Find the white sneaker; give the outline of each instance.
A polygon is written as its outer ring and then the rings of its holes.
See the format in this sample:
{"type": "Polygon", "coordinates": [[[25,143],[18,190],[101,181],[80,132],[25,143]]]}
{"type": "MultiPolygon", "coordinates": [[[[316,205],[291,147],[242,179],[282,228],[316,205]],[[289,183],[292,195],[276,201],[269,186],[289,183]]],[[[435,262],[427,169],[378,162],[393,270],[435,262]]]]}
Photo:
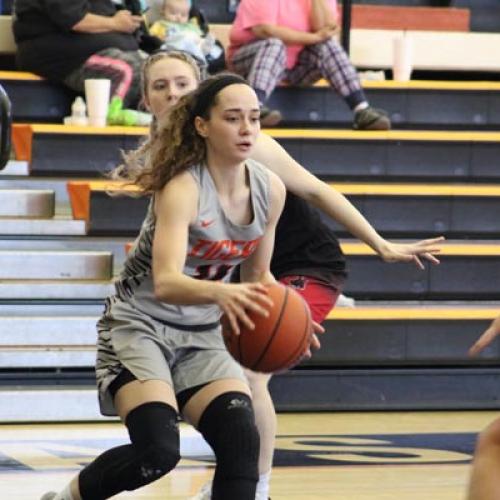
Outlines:
{"type": "Polygon", "coordinates": [[[355,308],[355,299],[349,297],[342,294],[340,294],[337,300],[336,305],[336,306],[340,307],[355,308]]]}
{"type": "Polygon", "coordinates": [[[57,493],[55,492],[47,492],[42,496],[40,500],[52,500],[56,497],[57,493]]]}
{"type": "MultiPolygon", "coordinates": [[[[197,494],[189,499],[190,500],[211,500],[212,482],[213,481],[207,481],[209,482],[205,483],[197,494]]],[[[41,499],[44,500],[50,500],[50,498],[48,499],[41,499]]]]}

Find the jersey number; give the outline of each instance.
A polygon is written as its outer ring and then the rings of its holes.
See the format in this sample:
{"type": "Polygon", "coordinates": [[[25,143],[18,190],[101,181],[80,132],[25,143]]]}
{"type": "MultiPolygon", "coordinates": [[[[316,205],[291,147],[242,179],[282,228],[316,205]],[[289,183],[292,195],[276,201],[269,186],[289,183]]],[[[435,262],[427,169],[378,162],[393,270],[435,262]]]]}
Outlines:
{"type": "Polygon", "coordinates": [[[212,265],[201,265],[196,267],[196,272],[193,278],[201,280],[205,280],[218,281],[223,280],[234,266],[230,265],[220,265],[216,266],[212,265]]]}

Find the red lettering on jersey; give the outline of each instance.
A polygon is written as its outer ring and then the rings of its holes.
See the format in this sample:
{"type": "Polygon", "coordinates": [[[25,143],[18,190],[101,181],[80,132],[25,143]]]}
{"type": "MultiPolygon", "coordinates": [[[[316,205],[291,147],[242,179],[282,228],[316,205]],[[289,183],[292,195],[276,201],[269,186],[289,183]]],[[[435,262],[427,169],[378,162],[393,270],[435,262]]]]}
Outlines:
{"type": "Polygon", "coordinates": [[[202,248],[203,248],[212,243],[208,240],[199,239],[196,243],[192,248],[188,255],[188,256],[192,257],[196,257],[203,258],[199,253],[201,252],[202,248]]]}
{"type": "Polygon", "coordinates": [[[239,258],[246,258],[253,253],[259,243],[261,238],[249,241],[241,240],[225,240],[211,241],[202,239],[198,240],[189,253],[188,256],[195,257],[205,260],[227,260],[239,258]]]}

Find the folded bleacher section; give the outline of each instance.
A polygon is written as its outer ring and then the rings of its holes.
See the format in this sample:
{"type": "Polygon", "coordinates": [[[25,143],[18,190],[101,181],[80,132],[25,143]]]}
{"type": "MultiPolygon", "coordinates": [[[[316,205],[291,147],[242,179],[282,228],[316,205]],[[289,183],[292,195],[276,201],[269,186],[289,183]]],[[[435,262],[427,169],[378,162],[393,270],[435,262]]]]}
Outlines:
{"type": "MultiPolygon", "coordinates": [[[[443,234],[448,238],[440,266],[427,265],[424,272],[406,264],[386,264],[335,224],[351,269],[345,292],[356,299],[356,308],[338,308],[328,316],[322,349],[296,369],[273,378],[271,388],[278,410],[427,409],[499,408],[500,344],[494,343],[477,359],[467,357],[467,349],[500,310],[500,83],[492,80],[468,81],[467,76],[478,72],[477,60],[460,68],[464,81],[369,82],[365,84],[371,103],[389,110],[395,129],[388,132],[355,132],[348,130],[349,116],[340,100],[322,84],[309,88],[279,87],[272,104],[284,110],[285,126],[268,131],[303,165],[348,196],[383,235],[403,240],[443,234]]],[[[14,119],[12,160],[0,174],[0,362],[2,404],[0,421],[45,420],[93,420],[99,418],[93,377],[95,322],[102,310],[104,296],[112,292],[112,279],[124,262],[126,244],[136,235],[146,209],[146,199],[108,195],[122,187],[104,180],[102,176],[120,161],[120,151],[135,147],[147,129],[112,127],[101,129],[61,126],[74,96],[59,86],[27,74],[0,70],[0,83],[12,97],[14,119]]],[[[210,20],[225,24],[231,19],[225,2],[201,2],[210,20]]],[[[359,40],[391,40],[395,33],[359,27],[359,40]]],[[[485,58],[482,74],[489,77],[500,65],[485,58]]],[[[456,38],[487,35],[465,31],[447,34],[456,38]]],[[[375,60],[373,66],[386,69],[375,60]]]]}

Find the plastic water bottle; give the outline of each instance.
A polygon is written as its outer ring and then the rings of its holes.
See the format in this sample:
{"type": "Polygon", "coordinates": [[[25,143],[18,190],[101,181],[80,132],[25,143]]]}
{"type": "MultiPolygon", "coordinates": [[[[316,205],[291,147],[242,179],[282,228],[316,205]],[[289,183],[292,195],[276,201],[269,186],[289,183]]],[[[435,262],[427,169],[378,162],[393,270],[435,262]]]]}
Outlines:
{"type": "Polygon", "coordinates": [[[86,106],[85,102],[81,96],[77,96],[72,105],[71,124],[75,126],[86,126],[88,123],[86,112],[86,106]]]}

